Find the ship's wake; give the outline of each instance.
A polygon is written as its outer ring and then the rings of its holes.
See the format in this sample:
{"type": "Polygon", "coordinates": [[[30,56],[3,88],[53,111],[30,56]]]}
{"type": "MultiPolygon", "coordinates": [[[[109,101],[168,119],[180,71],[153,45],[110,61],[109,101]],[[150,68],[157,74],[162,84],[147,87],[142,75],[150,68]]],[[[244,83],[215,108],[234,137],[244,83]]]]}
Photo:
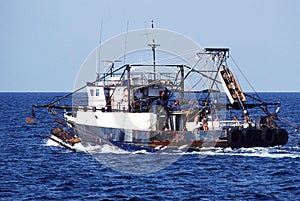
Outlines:
{"type": "MultiPolygon", "coordinates": [[[[250,148],[230,149],[232,148],[213,148],[215,147],[202,148],[197,151],[190,152],[186,152],[186,149],[170,149],[166,148],[155,152],[148,152],[145,150],[141,150],[133,152],[124,151],[124,150],[110,144],[86,145],[79,143],[75,145],[76,151],[81,151],[90,154],[96,160],[103,165],[115,170],[132,174],[146,174],[158,171],[167,167],[178,161],[182,157],[192,157],[196,156],[199,160],[205,160],[212,157],[220,157],[224,158],[229,157],[250,157],[273,158],[289,158],[296,159],[300,158],[300,146],[290,147],[292,146],[281,146],[265,148],[258,147],[250,148]]],[[[49,139],[48,139],[45,146],[61,146],[49,139]]],[[[67,154],[72,152],[62,147],[61,149],[66,151],[67,154]]]]}
{"type": "Polygon", "coordinates": [[[282,147],[279,146],[275,147],[266,147],[268,148],[263,147],[243,148],[236,149],[226,148],[225,149],[221,148],[208,148],[204,149],[199,152],[192,152],[192,154],[198,154],[202,156],[212,155],[221,156],[233,156],[254,157],[275,158],[300,158],[300,147],[282,147]]]}
{"type": "MultiPolygon", "coordinates": [[[[91,145],[89,144],[84,146],[82,143],[78,143],[73,146],[74,150],[81,152],[85,152],[93,155],[97,154],[153,154],[158,155],[156,154],[171,155],[188,155],[193,154],[198,155],[202,157],[215,155],[218,156],[233,156],[254,157],[277,158],[300,158],[300,146],[297,145],[292,147],[288,146],[264,147],[242,148],[237,149],[225,148],[218,148],[210,147],[202,148],[196,151],[188,152],[184,151],[187,149],[182,149],[182,147],[175,149],[170,150],[168,147],[164,147],[164,149],[160,149],[159,151],[152,153],[145,150],[140,150],[132,152],[126,151],[116,146],[110,145],[111,144],[91,145]]],[[[59,144],[49,139],[47,139],[45,146],[53,146],[60,147],[59,144]]]]}

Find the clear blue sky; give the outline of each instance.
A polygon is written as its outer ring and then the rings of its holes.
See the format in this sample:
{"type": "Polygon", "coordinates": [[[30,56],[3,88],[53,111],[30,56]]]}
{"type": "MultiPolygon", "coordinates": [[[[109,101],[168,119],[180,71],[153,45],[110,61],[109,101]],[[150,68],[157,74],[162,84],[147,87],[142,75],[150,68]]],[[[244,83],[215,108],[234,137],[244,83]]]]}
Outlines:
{"type": "Polygon", "coordinates": [[[71,91],[81,64],[89,53],[99,44],[100,26],[102,19],[103,23],[102,41],[106,40],[118,34],[126,31],[127,21],[129,21],[129,29],[133,29],[149,27],[152,18],[155,22],[155,26],[159,28],[168,29],[181,33],[193,39],[203,47],[210,46],[230,47],[232,54],[242,70],[257,91],[300,91],[300,66],[298,60],[300,53],[300,1],[295,0],[175,0],[40,0],[0,0],[0,91],[71,91]]]}

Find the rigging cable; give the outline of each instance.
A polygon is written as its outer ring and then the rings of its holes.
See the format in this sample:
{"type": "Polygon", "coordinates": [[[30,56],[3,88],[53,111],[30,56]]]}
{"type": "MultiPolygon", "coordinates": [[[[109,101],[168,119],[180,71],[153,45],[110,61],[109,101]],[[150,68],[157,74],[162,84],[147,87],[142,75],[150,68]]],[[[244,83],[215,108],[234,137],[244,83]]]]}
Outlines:
{"type": "Polygon", "coordinates": [[[262,100],[256,91],[247,78],[244,73],[243,73],[238,65],[231,54],[229,52],[229,55],[235,65],[246,81],[250,87],[254,92],[255,94],[262,103],[263,101],[262,100]]]}
{"type": "MultiPolygon", "coordinates": [[[[257,92],[251,84],[247,78],[241,70],[238,65],[235,61],[231,54],[230,55],[230,56],[232,60],[236,66],[239,71],[242,75],[248,84],[254,92],[255,94],[258,98],[254,98],[253,96],[246,94],[245,95],[259,102],[264,103],[265,103],[260,97],[257,92]]],[[[267,105],[264,104],[262,107],[260,107],[264,113],[265,112],[267,115],[271,115],[271,114],[268,110],[267,105]]]]}

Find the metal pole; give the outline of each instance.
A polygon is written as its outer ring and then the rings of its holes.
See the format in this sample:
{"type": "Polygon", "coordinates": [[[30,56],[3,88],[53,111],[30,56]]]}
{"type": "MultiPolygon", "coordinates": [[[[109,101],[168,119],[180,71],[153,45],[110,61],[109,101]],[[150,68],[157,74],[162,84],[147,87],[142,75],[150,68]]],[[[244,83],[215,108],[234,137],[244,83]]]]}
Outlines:
{"type": "Polygon", "coordinates": [[[130,65],[127,65],[126,70],[127,68],[127,76],[128,82],[127,84],[128,88],[127,86],[128,90],[128,94],[127,96],[128,102],[128,112],[132,111],[131,110],[130,95],[131,97],[131,83],[130,68],[131,68],[130,65]]]}

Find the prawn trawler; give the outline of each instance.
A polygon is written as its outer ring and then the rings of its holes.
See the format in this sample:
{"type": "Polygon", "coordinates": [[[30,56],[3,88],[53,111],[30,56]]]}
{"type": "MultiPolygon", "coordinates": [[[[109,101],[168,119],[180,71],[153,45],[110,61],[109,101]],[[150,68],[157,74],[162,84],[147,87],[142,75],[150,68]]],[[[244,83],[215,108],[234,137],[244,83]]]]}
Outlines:
{"type": "MultiPolygon", "coordinates": [[[[75,92],[82,98],[73,99],[73,106],[57,105],[58,101],[54,101],[48,104],[41,106],[34,105],[34,107],[46,107],[50,110],[59,109],[65,109],[64,118],[71,133],[79,139],[84,146],[108,144],[129,151],[145,150],[151,152],[167,149],[174,150],[182,149],[189,151],[199,150],[203,147],[229,147],[233,148],[248,147],[264,147],[282,145],[287,144],[288,134],[286,130],[279,127],[276,122],[280,104],[279,102],[268,103],[261,100],[257,94],[253,93],[248,94],[243,92],[228,64],[231,58],[228,48],[206,48],[190,53],[190,58],[196,61],[191,64],[189,60],[173,54],[173,62],[167,63],[167,59],[157,59],[158,48],[163,48],[163,43],[155,44],[153,39],[153,43],[145,45],[147,54],[151,53],[151,62],[147,63],[143,62],[118,65],[113,61],[125,59],[123,57],[115,57],[107,68],[103,68],[103,72],[98,73],[94,81],[86,83],[80,90],[85,89],[84,94],[78,90],[59,99],[60,100],[70,95],[76,97],[75,92]],[[272,115],[268,107],[278,107],[272,115]]],[[[62,128],[53,130],[52,134],[63,132],[62,128]]],[[[60,122],[60,127],[65,123],[60,122]]],[[[69,143],[65,139],[63,143],[69,143]]]]}

